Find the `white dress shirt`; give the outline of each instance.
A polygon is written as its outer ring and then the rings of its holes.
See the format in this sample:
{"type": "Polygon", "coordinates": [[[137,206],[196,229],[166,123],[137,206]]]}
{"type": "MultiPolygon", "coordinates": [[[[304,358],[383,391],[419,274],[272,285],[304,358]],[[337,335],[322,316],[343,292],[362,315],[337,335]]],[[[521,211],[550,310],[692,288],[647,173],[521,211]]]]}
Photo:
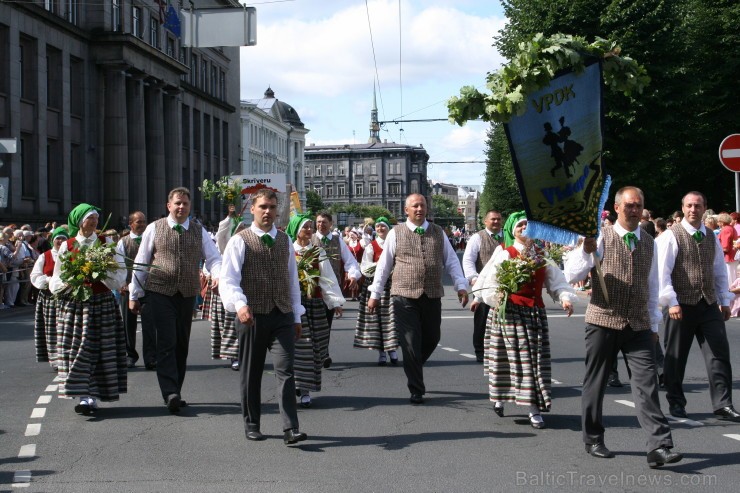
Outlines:
{"type": "MultiPolygon", "coordinates": [[[[659,301],[662,306],[671,307],[678,305],[678,299],[672,283],[672,273],[678,253],[678,243],[670,227],[656,239],[658,254],[658,272],[660,283],[659,301]]],[[[714,234],[708,235],[702,223],[699,229],[704,235],[704,241],[715,241],[716,245],[713,267],[714,277],[714,285],[717,301],[722,306],[729,306],[735,295],[729,292],[729,286],[723,253],[718,237],[714,234]]],[[[694,234],[697,230],[684,218],[680,223],[690,235],[694,234]]]]}
{"type": "MultiPolygon", "coordinates": [[[[213,241],[207,231],[198,224],[194,227],[202,228],[202,258],[205,258],[205,265],[212,274],[213,279],[218,277],[221,265],[221,257],[213,241]]],[[[134,262],[139,265],[138,269],[143,269],[142,264],[150,264],[154,249],[154,241],[156,225],[156,221],[149,224],[142,235],[142,240],[136,257],[134,262]]],[[[129,286],[130,300],[137,301],[140,297],[144,296],[144,287],[148,278],[148,270],[134,270],[129,286]]],[[[167,221],[169,227],[172,228],[178,223],[169,215],[167,221]]],[[[189,217],[182,225],[185,230],[189,230],[190,225],[189,217]]]]}
{"type": "MultiPolygon", "coordinates": [[[[37,259],[30,274],[30,281],[33,286],[40,290],[43,290],[48,288],[51,277],[44,274],[45,261],[46,257],[45,254],[41,254],[37,259]]],[[[51,252],[52,258],[56,264],[58,255],[57,250],[52,249],[51,252]]]]}
{"type": "MultiPolygon", "coordinates": [[[[221,268],[221,276],[219,282],[219,291],[222,302],[226,311],[233,312],[238,312],[240,308],[248,305],[248,301],[241,287],[242,269],[246,254],[245,243],[241,237],[233,236],[228,242],[224,251],[221,268]]],[[[305,313],[305,309],[301,304],[300,289],[295,256],[293,251],[289,246],[286,260],[288,265],[290,297],[294,316],[294,323],[301,323],[301,314],[305,313]]],[[[269,234],[274,240],[277,235],[277,230],[274,225],[270,231],[266,233],[252,223],[249,229],[261,238],[265,234],[269,234]]]]}
{"type": "MultiPolygon", "coordinates": [[[[371,299],[380,299],[384,291],[386,282],[394,267],[396,244],[395,228],[390,231],[386,237],[383,252],[377,264],[373,283],[369,288],[371,295],[371,299]]],[[[443,253],[444,269],[452,278],[456,291],[467,290],[469,285],[467,280],[464,276],[460,263],[449,241],[443,237],[443,253]]],[[[408,219],[404,224],[410,230],[414,232],[417,226],[408,219]]],[[[426,231],[430,224],[425,220],[421,227],[426,231]]]]}
{"type": "MultiPolygon", "coordinates": [[[[107,273],[107,278],[101,282],[112,291],[120,289],[125,283],[127,275],[127,271],[124,258],[116,252],[115,259],[119,265],[120,269],[110,270],[107,273]]],[[[62,262],[58,258],[68,251],[66,240],[60,247],[58,251],[57,261],[55,263],[53,276],[49,281],[49,289],[54,294],[61,293],[68,285],[60,279],[62,262]]],[[[80,247],[93,245],[98,238],[97,234],[93,233],[87,238],[83,236],[80,230],[75,238],[80,247]]],[[[106,237],[106,243],[109,244],[113,243],[112,238],[106,237]]]]}
{"type": "MultiPolygon", "coordinates": [[[[472,285],[479,274],[476,268],[476,262],[480,251],[481,243],[481,238],[479,234],[475,233],[469,237],[463,256],[462,263],[465,276],[472,285]]],[[[492,236],[497,234],[487,229],[483,230],[492,236]]]]}
{"type": "MultiPolygon", "coordinates": [[[[360,268],[355,257],[350,251],[346,243],[339,237],[339,245],[340,255],[344,268],[345,273],[347,273],[348,277],[355,280],[359,280],[361,276],[360,268]]],[[[317,231],[316,234],[320,241],[324,238],[324,235],[317,231]]],[[[334,234],[331,232],[325,236],[330,242],[334,234]]]]}
{"type": "MultiPolygon", "coordinates": [[[[659,325],[663,322],[663,318],[659,303],[659,292],[658,247],[656,241],[654,245],[653,256],[647,282],[648,280],[648,312],[652,332],[658,332],[659,325]]],[[[594,256],[583,251],[583,244],[569,253],[564,263],[564,274],[567,282],[574,283],[586,278],[594,265],[594,256]]],[[[602,235],[597,239],[597,249],[595,253],[599,258],[603,258],[604,248],[602,235]]],[[[617,222],[613,226],[614,231],[622,239],[628,231],[617,222]]],[[[639,225],[633,232],[637,238],[638,243],[641,239],[641,233],[647,234],[639,225]]],[[[592,279],[592,285],[601,282],[597,279],[592,279]]],[[[631,252],[635,249],[636,245],[630,245],[631,252]]]]}
{"type": "MultiPolygon", "coordinates": [[[[126,253],[125,252],[124,239],[125,237],[119,240],[116,246],[116,252],[120,255],[125,258],[126,253]]],[[[133,240],[137,238],[142,237],[132,232],[130,232],[128,236],[133,240]]],[[[135,259],[131,259],[132,261],[135,259]]]]}

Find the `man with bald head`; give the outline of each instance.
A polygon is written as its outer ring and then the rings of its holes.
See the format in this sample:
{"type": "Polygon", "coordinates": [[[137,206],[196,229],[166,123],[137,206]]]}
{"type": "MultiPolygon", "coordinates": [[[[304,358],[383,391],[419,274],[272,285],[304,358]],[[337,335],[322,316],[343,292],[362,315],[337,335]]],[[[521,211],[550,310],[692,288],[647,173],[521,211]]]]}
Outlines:
{"type": "Polygon", "coordinates": [[[411,403],[416,405],[424,403],[425,387],[423,377],[423,365],[435,350],[441,335],[441,299],[443,295],[442,277],[444,270],[452,277],[459,300],[463,307],[468,303],[467,284],[460,263],[442,228],[427,221],[427,203],[425,197],[419,194],[410,194],[405,203],[406,222],[393,227],[386,238],[383,252],[377,264],[374,280],[369,289],[371,296],[368,302],[368,312],[372,313],[377,309],[388,277],[393,273],[391,292],[395,322],[403,355],[404,370],[407,377],[411,403]]]}

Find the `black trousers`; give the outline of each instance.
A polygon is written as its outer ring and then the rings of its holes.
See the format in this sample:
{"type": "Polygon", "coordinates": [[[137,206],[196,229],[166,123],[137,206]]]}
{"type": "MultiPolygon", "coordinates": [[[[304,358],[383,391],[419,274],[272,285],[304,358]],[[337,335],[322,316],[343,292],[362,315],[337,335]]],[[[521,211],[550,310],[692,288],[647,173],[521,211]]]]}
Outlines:
{"type": "Polygon", "coordinates": [[[269,314],[255,314],[255,325],[247,327],[236,318],[236,328],[239,340],[240,383],[242,412],[246,431],[259,430],[261,413],[261,385],[267,349],[271,352],[273,365],[277,381],[277,398],[282,421],[283,431],[299,427],[296,406],[294,365],[295,343],[294,317],[292,312],[283,314],[276,308],[269,314]]]}
{"type": "Polygon", "coordinates": [[[729,346],[723,316],[716,303],[708,305],[703,298],[697,305],[681,305],[683,320],[667,319],[664,342],[665,346],[664,377],[666,396],[669,405],[685,407],[687,402],[682,386],[688,357],[694,337],[696,338],[705,361],[713,410],[717,410],[732,405],[732,372],[729,346]]]}
{"type": "Polygon", "coordinates": [[[126,339],[126,349],[127,357],[132,359],[135,362],[139,360],[139,355],[136,349],[136,343],[137,321],[138,315],[130,311],[128,302],[130,297],[128,292],[121,292],[121,304],[120,308],[124,326],[124,331],[126,339]]]}
{"type": "Polygon", "coordinates": [[[324,304],[326,312],[326,317],[329,328],[329,332],[327,334],[327,358],[329,355],[329,345],[330,341],[331,331],[334,315],[334,309],[329,309],[326,304],[324,304]]]}
{"type": "MultiPolygon", "coordinates": [[[[157,360],[157,350],[156,343],[157,339],[153,319],[151,315],[148,316],[144,314],[151,309],[157,309],[147,302],[149,297],[145,296],[139,299],[141,306],[142,347],[142,356],[145,364],[156,364],[157,360]]],[[[135,345],[135,330],[132,340],[132,344],[135,345]]],[[[128,333],[127,331],[127,351],[128,349],[128,333]]],[[[126,317],[124,317],[124,323],[126,323],[126,317]]],[[[133,314],[129,311],[132,316],[133,314]]]]}
{"type": "Polygon", "coordinates": [[[162,395],[165,400],[169,394],[181,394],[183,384],[185,376],[195,297],[184,297],[179,293],[172,296],[168,296],[151,291],[146,291],[147,303],[147,309],[142,312],[143,323],[151,323],[155,330],[156,336],[156,349],[157,377],[162,395]]]}
{"type": "Polygon", "coordinates": [[[484,355],[484,342],[485,332],[488,315],[490,310],[490,306],[483,302],[479,304],[474,313],[474,318],[473,345],[476,356],[481,357],[484,355]]]}
{"type": "Polygon", "coordinates": [[[635,331],[628,327],[618,330],[587,324],[585,333],[586,364],[582,395],[582,432],[584,444],[603,443],[605,430],[602,423],[603,403],[605,389],[610,372],[619,350],[623,352],[631,368],[630,383],[639,423],[648,436],[646,445],[648,452],[664,446],[673,447],[671,431],[667,421],[660,408],[655,357],[655,346],[650,329],[635,331]]]}
{"type": "Polygon", "coordinates": [[[423,377],[423,365],[433,353],[439,343],[441,334],[441,298],[429,298],[424,294],[420,298],[415,299],[398,296],[392,296],[395,323],[403,356],[403,364],[408,383],[408,389],[413,394],[425,394],[425,387],[423,377]]]}

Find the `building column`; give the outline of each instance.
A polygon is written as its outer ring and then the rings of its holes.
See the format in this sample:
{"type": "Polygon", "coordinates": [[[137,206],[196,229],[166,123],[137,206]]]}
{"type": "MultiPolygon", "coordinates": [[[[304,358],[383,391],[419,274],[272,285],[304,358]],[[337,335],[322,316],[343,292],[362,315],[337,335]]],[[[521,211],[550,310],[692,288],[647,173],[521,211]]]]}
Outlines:
{"type": "Polygon", "coordinates": [[[126,90],[127,94],[128,146],[129,198],[130,212],[137,211],[147,212],[147,151],[146,147],[145,110],[143,87],[143,82],[141,76],[134,75],[127,80],[126,90]]]}
{"type": "Polygon", "coordinates": [[[167,190],[165,185],[164,134],[162,93],[159,85],[156,81],[149,79],[146,84],[144,93],[145,103],[145,133],[147,161],[146,166],[146,190],[148,210],[146,212],[147,217],[152,220],[166,214],[167,190]]]}
{"type": "Polygon", "coordinates": [[[181,136],[180,93],[179,89],[165,93],[164,98],[164,138],[165,146],[164,150],[165,162],[165,182],[168,190],[184,185],[182,182],[182,164],[181,153],[182,149],[181,136]]]}
{"type": "Polygon", "coordinates": [[[105,71],[104,149],[103,176],[103,195],[104,213],[111,213],[110,227],[118,228],[122,217],[127,217],[129,210],[128,150],[126,103],[126,79],[125,74],[121,68],[110,68],[105,71]]]}

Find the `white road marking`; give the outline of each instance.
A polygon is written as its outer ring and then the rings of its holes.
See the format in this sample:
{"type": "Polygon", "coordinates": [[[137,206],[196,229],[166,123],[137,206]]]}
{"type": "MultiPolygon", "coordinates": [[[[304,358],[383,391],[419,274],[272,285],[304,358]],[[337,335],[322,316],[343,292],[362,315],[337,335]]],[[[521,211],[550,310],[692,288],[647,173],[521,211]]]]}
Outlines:
{"type": "Polygon", "coordinates": [[[453,352],[460,352],[457,349],[445,347],[442,347],[443,350],[453,352]]]}
{"type": "Polygon", "coordinates": [[[460,356],[468,358],[475,359],[476,357],[475,355],[466,353],[460,353],[460,356]]]}
{"type": "Polygon", "coordinates": [[[552,383],[559,385],[563,383],[555,379],[551,379],[552,383]]]}
{"type": "Polygon", "coordinates": [[[667,414],[666,418],[670,421],[675,423],[684,424],[688,426],[695,427],[700,427],[704,426],[704,424],[700,422],[694,420],[681,418],[677,418],[667,414]]]}
{"type": "Polygon", "coordinates": [[[43,395],[39,397],[36,404],[48,404],[51,402],[52,396],[50,395],[43,395]]]}
{"type": "Polygon", "coordinates": [[[58,382],[62,381],[62,378],[60,376],[56,376],[53,380],[53,382],[58,382]]]}
{"type": "Polygon", "coordinates": [[[14,474],[12,487],[28,487],[31,480],[31,470],[22,470],[20,471],[16,471],[14,474]]]}
{"type": "Polygon", "coordinates": [[[31,458],[36,456],[36,445],[34,444],[26,444],[28,445],[23,445],[20,450],[18,456],[18,458],[31,458]]]}
{"type": "Polygon", "coordinates": [[[724,434],[723,436],[736,440],[740,441],[740,434],[724,434]]]}
{"type": "Polygon", "coordinates": [[[56,392],[58,388],[58,385],[48,385],[45,390],[45,392],[56,392]]]}
{"type": "Polygon", "coordinates": [[[45,416],[46,412],[46,408],[34,408],[30,417],[30,418],[34,419],[35,418],[42,418],[45,416]]]}
{"type": "Polygon", "coordinates": [[[635,404],[633,402],[625,400],[615,400],[615,402],[625,405],[629,407],[635,408],[635,404]]]}
{"type": "Polygon", "coordinates": [[[41,428],[41,424],[37,423],[35,424],[28,424],[25,432],[25,436],[35,436],[40,434],[41,428]]]}

